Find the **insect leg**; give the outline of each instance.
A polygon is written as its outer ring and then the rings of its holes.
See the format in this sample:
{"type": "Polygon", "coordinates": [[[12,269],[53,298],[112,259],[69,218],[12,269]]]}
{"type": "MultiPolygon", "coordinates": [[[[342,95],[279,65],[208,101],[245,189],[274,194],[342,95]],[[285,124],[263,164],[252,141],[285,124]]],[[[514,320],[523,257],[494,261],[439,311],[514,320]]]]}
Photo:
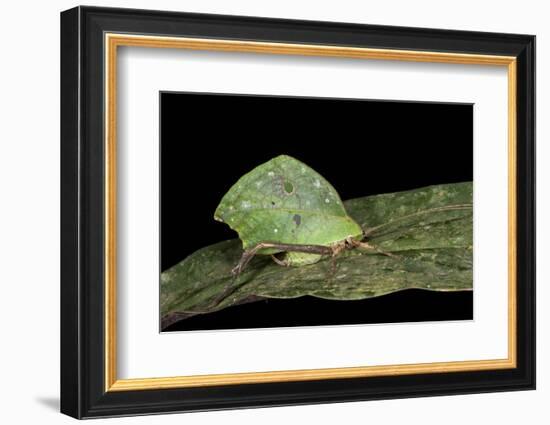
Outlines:
{"type": "Polygon", "coordinates": [[[242,271],[260,249],[268,247],[264,243],[260,243],[251,249],[244,251],[238,263],[231,271],[233,278],[230,282],[226,284],[222,293],[218,295],[214,301],[214,306],[219,304],[222,300],[231,294],[236,288],[233,287],[235,280],[242,271]]]}
{"type": "Polygon", "coordinates": [[[332,251],[331,260],[331,271],[330,275],[333,276],[336,272],[336,259],[338,255],[341,252],[346,248],[346,243],[340,243],[336,244],[331,247],[332,251]]]}
{"type": "Polygon", "coordinates": [[[261,242],[252,248],[244,252],[239,262],[232,271],[233,276],[241,273],[258,251],[262,249],[269,248],[275,249],[279,251],[309,253],[323,255],[333,255],[333,250],[330,246],[316,245],[288,244],[265,242],[261,242]]]}
{"type": "Polygon", "coordinates": [[[279,251],[308,253],[331,256],[334,255],[334,250],[331,246],[313,245],[285,244],[266,242],[260,242],[252,248],[244,251],[238,263],[231,271],[233,278],[231,282],[226,285],[222,293],[215,298],[214,302],[214,306],[220,303],[225,298],[229,296],[236,289],[233,284],[238,275],[243,271],[255,255],[262,249],[268,248],[275,249],[279,251]]]}
{"type": "Polygon", "coordinates": [[[289,266],[289,262],[284,260],[279,260],[275,255],[271,255],[271,257],[275,263],[282,266],[287,267],[289,266]]]}
{"type": "Polygon", "coordinates": [[[374,245],[370,244],[367,242],[363,242],[355,241],[352,246],[362,249],[366,249],[373,250],[383,255],[390,256],[388,257],[398,258],[398,256],[392,253],[385,251],[374,245]]]}
{"type": "Polygon", "coordinates": [[[273,244],[263,243],[259,243],[252,248],[244,251],[239,261],[235,267],[231,271],[234,276],[236,276],[240,274],[252,259],[256,255],[259,250],[266,248],[274,248],[273,244]]]}

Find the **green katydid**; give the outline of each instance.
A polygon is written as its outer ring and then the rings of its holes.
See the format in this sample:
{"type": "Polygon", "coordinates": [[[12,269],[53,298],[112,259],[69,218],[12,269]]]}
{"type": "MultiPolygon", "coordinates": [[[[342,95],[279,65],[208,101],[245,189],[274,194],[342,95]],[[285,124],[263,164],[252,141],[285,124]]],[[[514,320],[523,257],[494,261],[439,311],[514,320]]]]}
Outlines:
{"type": "Polygon", "coordinates": [[[238,233],[243,245],[244,251],[240,261],[232,271],[234,275],[238,275],[255,255],[271,255],[274,261],[283,266],[299,266],[316,263],[324,256],[336,257],[343,249],[361,248],[376,251],[382,254],[392,256],[365,241],[367,234],[347,213],[340,197],[332,185],[312,168],[292,157],[285,155],[281,155],[257,167],[240,178],[230,189],[222,199],[214,214],[215,219],[227,224],[238,233]]]}

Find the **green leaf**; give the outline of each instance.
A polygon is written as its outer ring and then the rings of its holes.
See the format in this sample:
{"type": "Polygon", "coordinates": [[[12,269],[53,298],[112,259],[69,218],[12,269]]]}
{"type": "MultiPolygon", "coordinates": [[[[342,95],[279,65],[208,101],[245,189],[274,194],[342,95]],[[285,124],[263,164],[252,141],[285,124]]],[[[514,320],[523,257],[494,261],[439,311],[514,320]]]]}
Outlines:
{"type": "MultiPolygon", "coordinates": [[[[306,244],[327,246],[332,243],[342,241],[348,237],[362,237],[362,228],[348,215],[336,190],[318,173],[303,163],[289,156],[281,155],[257,167],[239,179],[223,198],[214,215],[215,219],[226,223],[239,234],[244,249],[249,249],[261,242],[272,242],[288,244],[306,244]]],[[[278,251],[263,249],[259,254],[270,254],[278,251]]]]}
{"type": "Polygon", "coordinates": [[[324,259],[315,264],[298,267],[283,267],[276,264],[267,256],[255,257],[242,274],[233,280],[230,272],[243,253],[240,240],[225,241],[200,249],[161,275],[161,312],[163,327],[177,320],[197,314],[207,313],[234,305],[264,298],[292,298],[307,295],[323,298],[341,300],[363,299],[412,288],[440,291],[472,290],[472,182],[463,183],[434,186],[403,192],[365,197],[346,201],[345,208],[351,217],[367,231],[369,243],[376,245],[385,251],[394,253],[397,257],[388,257],[372,251],[351,250],[342,252],[335,260],[334,268],[331,259],[324,259]],[[233,290],[218,305],[213,302],[229,283],[233,290]]]}

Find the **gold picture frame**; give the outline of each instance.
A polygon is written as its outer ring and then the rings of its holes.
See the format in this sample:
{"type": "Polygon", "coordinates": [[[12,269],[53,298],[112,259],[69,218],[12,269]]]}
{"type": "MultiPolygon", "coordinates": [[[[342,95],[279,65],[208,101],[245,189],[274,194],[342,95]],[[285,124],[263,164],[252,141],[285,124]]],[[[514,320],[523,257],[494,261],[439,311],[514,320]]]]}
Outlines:
{"type": "Polygon", "coordinates": [[[107,174],[105,192],[106,218],[105,250],[106,256],[105,297],[105,348],[105,391],[164,389],[186,387],[228,385],[256,383],[360,377],[446,372],[490,370],[516,367],[516,322],[515,318],[516,302],[516,194],[515,158],[516,146],[515,120],[516,114],[516,58],[511,56],[500,56],[420,51],[341,47],[225,40],[149,36],[105,33],[105,63],[106,81],[105,92],[107,125],[105,133],[107,174]],[[413,364],[280,371],[134,379],[117,379],[116,370],[116,167],[116,122],[117,52],[119,47],[135,47],[162,48],[251,53],[335,57],[345,58],[405,61],[495,66],[506,67],[508,75],[508,171],[509,175],[508,190],[509,207],[508,216],[509,246],[508,281],[508,358],[502,359],[413,364]]]}

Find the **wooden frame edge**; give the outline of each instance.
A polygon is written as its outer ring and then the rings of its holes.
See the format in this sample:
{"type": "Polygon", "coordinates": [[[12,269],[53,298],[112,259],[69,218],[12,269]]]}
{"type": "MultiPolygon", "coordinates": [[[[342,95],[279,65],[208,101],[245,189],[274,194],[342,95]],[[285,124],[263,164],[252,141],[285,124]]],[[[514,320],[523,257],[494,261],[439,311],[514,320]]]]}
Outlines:
{"type": "Polygon", "coordinates": [[[317,369],[310,369],[264,372],[185,376],[158,378],[150,378],[120,379],[112,383],[108,390],[112,392],[158,389],[169,389],[187,387],[198,387],[278,382],[307,381],[327,379],[336,379],[370,377],[406,375],[421,373],[440,373],[473,371],[507,369],[515,367],[515,362],[510,359],[501,360],[445,362],[437,363],[431,363],[353,367],[317,369]]]}

